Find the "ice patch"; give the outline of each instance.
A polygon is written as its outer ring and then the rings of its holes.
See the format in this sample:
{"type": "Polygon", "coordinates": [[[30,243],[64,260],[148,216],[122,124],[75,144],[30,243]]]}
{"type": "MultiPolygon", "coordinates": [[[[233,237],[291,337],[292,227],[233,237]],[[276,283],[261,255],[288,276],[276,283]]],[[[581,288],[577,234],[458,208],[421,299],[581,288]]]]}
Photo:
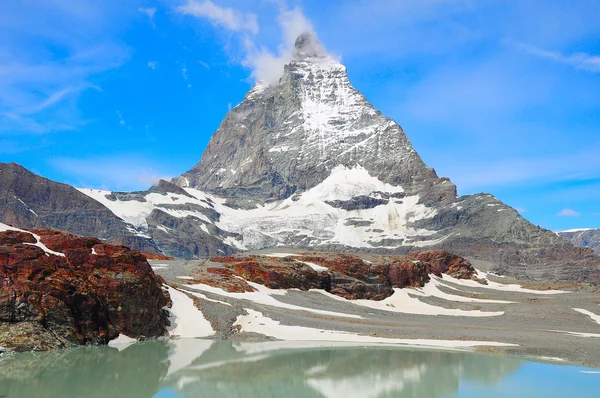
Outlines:
{"type": "Polygon", "coordinates": [[[435,297],[450,301],[457,302],[476,303],[493,304],[491,303],[504,304],[509,304],[515,302],[509,301],[486,299],[480,299],[448,294],[439,289],[440,286],[447,287],[447,286],[439,282],[438,278],[433,275],[431,279],[423,288],[411,290],[409,293],[417,296],[426,297],[435,297]]]}

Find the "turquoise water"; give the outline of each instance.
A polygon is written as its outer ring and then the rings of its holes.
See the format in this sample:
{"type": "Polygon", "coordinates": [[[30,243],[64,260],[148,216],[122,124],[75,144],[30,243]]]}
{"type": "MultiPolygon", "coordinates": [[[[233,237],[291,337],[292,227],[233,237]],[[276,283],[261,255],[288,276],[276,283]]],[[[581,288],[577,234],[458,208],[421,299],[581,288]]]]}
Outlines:
{"type": "Polygon", "coordinates": [[[89,347],[45,353],[30,353],[6,356],[0,360],[0,397],[12,398],[61,397],[177,398],[200,397],[413,397],[417,398],[494,397],[599,397],[600,375],[590,369],[530,362],[512,358],[466,353],[387,347],[321,347],[279,342],[260,343],[194,340],[145,342],[132,345],[120,351],[109,347],[89,347]]]}

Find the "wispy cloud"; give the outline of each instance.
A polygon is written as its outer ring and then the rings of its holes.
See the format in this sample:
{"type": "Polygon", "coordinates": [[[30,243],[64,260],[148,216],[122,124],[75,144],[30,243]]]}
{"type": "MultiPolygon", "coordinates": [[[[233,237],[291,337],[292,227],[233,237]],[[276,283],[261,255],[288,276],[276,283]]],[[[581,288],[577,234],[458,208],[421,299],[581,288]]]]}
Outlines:
{"type": "Polygon", "coordinates": [[[70,183],[78,187],[90,187],[102,189],[125,190],[131,190],[146,189],[162,179],[172,179],[172,174],[163,170],[161,166],[143,157],[129,154],[121,154],[112,156],[83,159],[73,158],[57,158],[50,160],[50,164],[55,170],[66,173],[72,177],[70,183]]]}
{"type": "Polygon", "coordinates": [[[81,117],[76,99],[83,92],[92,88],[99,89],[91,78],[97,74],[121,65],[129,59],[129,49],[111,34],[116,23],[106,26],[105,21],[109,19],[106,9],[89,0],[73,1],[72,0],[44,2],[35,7],[21,2],[12,2],[4,8],[0,33],[4,38],[0,43],[0,116],[0,133],[14,134],[48,132],[80,127],[85,124],[81,117]],[[8,34],[4,21],[10,21],[8,34]]]}
{"type": "Polygon", "coordinates": [[[583,70],[595,73],[600,73],[600,56],[581,52],[566,55],[556,51],[551,51],[540,48],[521,42],[510,40],[505,40],[504,43],[511,45],[520,50],[535,56],[551,60],[567,65],[571,66],[577,69],[583,70]]]}
{"type": "Polygon", "coordinates": [[[256,14],[250,13],[244,14],[237,10],[232,8],[221,7],[209,0],[202,1],[188,0],[187,4],[178,7],[177,11],[183,14],[192,15],[196,17],[208,19],[213,25],[221,26],[234,31],[249,31],[256,35],[259,31],[259,27],[256,14]]]}
{"type": "MultiPolygon", "coordinates": [[[[178,7],[177,11],[183,14],[191,15],[198,18],[207,19],[216,25],[224,27],[231,32],[238,34],[244,53],[240,56],[236,54],[233,58],[237,61],[241,59],[241,64],[251,70],[251,75],[255,81],[265,81],[269,83],[275,83],[281,77],[285,64],[291,61],[295,39],[301,34],[307,32],[315,33],[312,24],[299,7],[289,9],[283,1],[272,1],[278,11],[277,22],[281,31],[281,42],[274,51],[257,42],[255,35],[260,31],[256,15],[249,13],[244,14],[238,10],[231,8],[222,8],[209,1],[199,2],[191,0],[186,5],[178,7]]],[[[209,66],[204,63],[200,62],[203,66],[209,66]]]]}
{"type": "Polygon", "coordinates": [[[149,63],[147,64],[150,69],[154,70],[158,68],[158,62],[156,61],[149,61],[151,62],[147,62],[149,63]]]}
{"type": "Polygon", "coordinates": [[[566,208],[557,213],[558,218],[559,217],[580,217],[581,215],[580,213],[574,210],[567,208],[566,208]]]}
{"type": "Polygon", "coordinates": [[[122,126],[124,126],[126,123],[123,117],[121,112],[118,110],[117,109],[116,113],[118,117],[119,121],[119,124],[122,126]]]}
{"type": "Polygon", "coordinates": [[[294,44],[296,39],[300,34],[308,32],[315,34],[314,28],[312,24],[306,17],[300,8],[288,9],[284,7],[280,7],[277,22],[280,27],[282,35],[282,40],[275,52],[271,51],[266,47],[257,45],[251,40],[246,37],[245,44],[247,53],[243,62],[244,65],[252,69],[252,75],[255,81],[265,81],[270,84],[276,83],[283,73],[285,64],[289,63],[292,59],[294,44]]]}
{"type": "Polygon", "coordinates": [[[155,8],[148,8],[141,7],[137,9],[139,10],[138,11],[147,16],[150,21],[154,24],[154,19],[157,9],[155,8]]]}

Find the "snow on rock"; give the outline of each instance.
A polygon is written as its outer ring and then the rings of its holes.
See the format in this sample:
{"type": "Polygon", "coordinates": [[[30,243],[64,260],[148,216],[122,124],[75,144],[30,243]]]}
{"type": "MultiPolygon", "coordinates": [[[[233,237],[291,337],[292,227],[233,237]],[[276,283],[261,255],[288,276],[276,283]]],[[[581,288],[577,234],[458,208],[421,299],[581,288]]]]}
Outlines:
{"type": "Polygon", "coordinates": [[[168,289],[172,302],[172,308],[168,309],[170,316],[171,325],[168,329],[170,336],[175,337],[189,338],[206,337],[213,335],[215,333],[211,325],[199,309],[195,307],[192,299],[184,293],[176,289],[169,286],[164,286],[168,289]]]}
{"type": "Polygon", "coordinates": [[[515,302],[500,300],[484,299],[480,299],[449,294],[440,290],[440,286],[446,287],[446,285],[442,284],[436,276],[432,276],[431,280],[422,288],[411,290],[409,294],[422,297],[435,297],[450,301],[459,302],[491,304],[493,303],[502,304],[509,304],[515,302]]]}
{"type": "Polygon", "coordinates": [[[304,264],[308,266],[317,272],[325,272],[329,270],[327,267],[321,266],[314,263],[303,261],[297,261],[304,264]]]}
{"type": "Polygon", "coordinates": [[[476,317],[485,317],[500,316],[505,313],[501,311],[497,312],[486,312],[478,310],[468,311],[457,309],[449,309],[428,304],[421,301],[417,297],[412,297],[410,293],[420,294],[418,290],[407,288],[401,289],[395,288],[392,296],[380,301],[359,299],[361,300],[349,300],[332,294],[324,290],[314,289],[309,291],[318,292],[333,299],[360,306],[390,312],[420,315],[438,315],[453,316],[476,317]]]}
{"type": "Polygon", "coordinates": [[[588,316],[595,322],[600,325],[600,315],[598,315],[590,311],[584,309],[574,308],[572,309],[580,313],[588,316]]]}
{"type": "Polygon", "coordinates": [[[249,309],[245,309],[248,315],[242,315],[238,316],[233,326],[239,325],[241,331],[258,333],[282,340],[303,341],[338,341],[364,343],[378,343],[422,346],[456,348],[465,348],[481,346],[516,346],[513,344],[502,343],[496,342],[453,340],[409,339],[385,338],[361,335],[349,332],[328,330],[298,326],[292,326],[282,325],[277,321],[265,316],[260,312],[249,309]]]}
{"type": "Polygon", "coordinates": [[[282,302],[271,296],[276,295],[283,295],[287,294],[287,290],[282,290],[270,289],[264,286],[250,282],[246,282],[251,286],[258,291],[253,292],[235,293],[226,292],[225,290],[203,284],[189,285],[184,285],[185,288],[203,291],[209,293],[240,300],[247,300],[259,304],[265,305],[297,311],[305,311],[321,315],[325,315],[339,317],[359,319],[363,319],[361,316],[322,310],[299,306],[282,302]]]}
{"type": "Polygon", "coordinates": [[[10,231],[9,230],[27,233],[31,234],[37,241],[37,243],[23,243],[29,245],[36,246],[40,248],[48,255],[54,255],[62,257],[65,257],[65,254],[51,250],[44,245],[41,241],[41,237],[35,234],[28,231],[16,228],[10,226],[2,223],[0,223],[0,232],[10,231]]]}
{"type": "MultiPolygon", "coordinates": [[[[423,237],[434,235],[435,231],[414,228],[410,225],[416,221],[435,216],[436,211],[419,203],[419,196],[410,196],[399,199],[389,196],[403,192],[403,188],[384,183],[372,176],[359,164],[354,169],[341,166],[334,168],[330,176],[321,183],[298,196],[281,201],[272,202],[249,210],[243,209],[235,209],[225,205],[223,199],[212,197],[216,209],[221,215],[221,219],[216,225],[221,229],[243,235],[243,247],[252,250],[258,250],[262,248],[288,244],[291,238],[301,235],[306,236],[305,243],[318,246],[333,244],[367,248],[382,247],[394,248],[399,244],[383,245],[378,242],[391,239],[398,242],[402,239],[412,238],[411,244],[423,246],[439,243],[439,239],[429,241],[423,237]],[[375,199],[382,199],[382,193],[387,197],[382,203],[371,208],[351,210],[332,206],[331,201],[348,201],[355,198],[368,197],[375,199]]],[[[198,195],[198,190],[185,188],[192,195],[198,195]]]]}
{"type": "Polygon", "coordinates": [[[189,216],[195,217],[207,223],[212,223],[202,212],[191,210],[181,210],[169,208],[169,205],[181,205],[190,204],[200,206],[205,208],[209,207],[205,200],[205,195],[199,191],[196,192],[197,197],[191,198],[185,195],[170,193],[166,195],[154,192],[150,192],[144,195],[144,201],[130,200],[108,199],[113,196],[111,191],[107,191],[94,189],[86,189],[80,188],[79,191],[101,203],[126,222],[143,231],[148,229],[146,218],[157,208],[173,217],[182,218],[189,216]]]}
{"type": "Polygon", "coordinates": [[[366,169],[359,165],[353,168],[349,168],[340,165],[334,168],[331,172],[330,176],[318,185],[302,195],[305,200],[314,202],[321,201],[321,202],[339,200],[346,201],[358,196],[368,196],[376,192],[395,193],[400,193],[404,192],[404,188],[395,186],[382,182],[375,177],[370,176],[366,169]]]}
{"type": "Polygon", "coordinates": [[[121,333],[118,337],[110,341],[108,344],[109,347],[115,348],[121,351],[125,349],[131,345],[137,342],[137,340],[133,338],[127,336],[121,333]]]}
{"type": "MultiPolygon", "coordinates": [[[[511,292],[541,295],[547,295],[564,294],[569,293],[568,291],[556,290],[536,290],[524,288],[517,284],[502,284],[488,280],[486,285],[477,282],[473,280],[459,279],[444,274],[442,277],[442,282],[450,282],[457,285],[473,288],[478,288],[511,292]]],[[[477,277],[484,279],[488,275],[477,270],[477,277]]]]}

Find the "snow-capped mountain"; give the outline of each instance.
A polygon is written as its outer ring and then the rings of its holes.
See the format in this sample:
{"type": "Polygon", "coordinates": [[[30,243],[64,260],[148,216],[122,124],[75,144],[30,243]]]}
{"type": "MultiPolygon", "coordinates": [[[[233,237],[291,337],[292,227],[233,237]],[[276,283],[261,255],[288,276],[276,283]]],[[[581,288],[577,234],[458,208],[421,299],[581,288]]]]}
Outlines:
{"type": "Polygon", "coordinates": [[[109,209],[128,226],[133,227],[139,238],[154,241],[165,254],[186,258],[191,258],[279,247],[289,247],[313,250],[404,253],[425,248],[444,248],[473,259],[490,261],[494,271],[519,277],[594,281],[600,284],[600,260],[588,249],[576,248],[553,232],[532,225],[516,211],[488,194],[457,197],[455,186],[446,178],[439,178],[434,170],[426,166],[399,125],[379,112],[351,85],[344,66],[328,54],[312,35],[306,34],[298,38],[293,58],[277,84],[257,83],[240,104],[231,110],[211,139],[198,165],[171,182],[162,181],[146,192],[121,193],[84,189],[80,191],[109,209]]]}
{"type": "Polygon", "coordinates": [[[312,35],[306,34],[297,38],[293,61],[285,67],[284,73],[277,85],[268,85],[259,81],[242,102],[230,112],[212,138],[199,164],[176,180],[179,186],[201,189],[228,199],[228,203],[238,207],[252,207],[276,200],[284,199],[317,186],[341,166],[348,168],[362,168],[382,182],[398,187],[408,196],[418,194],[421,203],[442,198],[450,198],[456,195],[455,187],[446,180],[439,179],[434,171],[425,165],[398,124],[379,113],[350,83],[344,66],[331,57],[312,35]]]}

